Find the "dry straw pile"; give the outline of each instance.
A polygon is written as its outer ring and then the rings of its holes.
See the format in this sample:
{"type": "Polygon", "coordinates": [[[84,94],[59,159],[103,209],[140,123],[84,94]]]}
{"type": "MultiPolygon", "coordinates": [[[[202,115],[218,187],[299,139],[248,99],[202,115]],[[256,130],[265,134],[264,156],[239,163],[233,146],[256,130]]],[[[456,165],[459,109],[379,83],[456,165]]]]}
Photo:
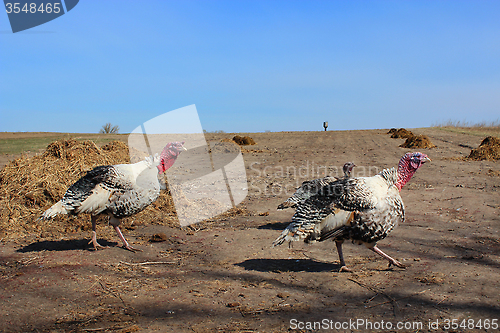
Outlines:
{"type": "MultiPolygon", "coordinates": [[[[62,233],[71,232],[90,229],[90,216],[83,214],[76,216],[61,216],[49,221],[43,221],[37,220],[43,211],[62,198],[67,188],[84,175],[88,171],[99,165],[109,165],[129,162],[129,152],[128,147],[125,143],[118,141],[113,141],[99,148],[93,141],[79,141],[70,139],[57,141],[48,145],[44,153],[31,157],[22,157],[11,162],[0,171],[0,238],[15,238],[30,235],[47,238],[54,236],[60,237],[62,233]]],[[[163,191],[159,199],[152,205],[142,212],[124,221],[131,220],[136,224],[141,224],[145,222],[166,225],[173,225],[177,220],[173,206],[172,199],[168,192],[163,191]]]]}
{"type": "Polygon", "coordinates": [[[500,139],[496,137],[490,136],[484,139],[481,143],[478,148],[472,149],[468,159],[475,160],[496,160],[500,159],[500,139]]]}
{"type": "Polygon", "coordinates": [[[256,143],[251,137],[245,136],[241,137],[243,136],[235,135],[232,140],[241,146],[244,145],[255,145],[256,143]]]}
{"type": "Polygon", "coordinates": [[[397,129],[392,127],[387,134],[391,134],[391,138],[404,138],[407,140],[399,147],[406,148],[435,148],[436,146],[430,140],[428,136],[422,135],[416,135],[410,131],[403,128],[397,129]]]}
{"type": "Polygon", "coordinates": [[[409,138],[415,135],[410,131],[403,128],[398,129],[392,128],[388,133],[388,134],[392,134],[391,137],[392,138],[409,138]]]}
{"type": "MultiPolygon", "coordinates": [[[[239,150],[243,153],[260,153],[264,151],[265,150],[257,149],[247,149],[241,146],[250,145],[256,145],[256,143],[253,138],[246,136],[242,137],[242,136],[237,135],[232,138],[233,139],[225,138],[221,139],[220,142],[227,143],[231,143],[237,145],[236,147],[239,147],[239,150]]],[[[235,148],[230,148],[231,152],[235,148]]]]}
{"type": "Polygon", "coordinates": [[[413,135],[415,136],[408,137],[404,143],[400,145],[400,147],[405,148],[435,148],[436,146],[430,140],[427,135],[413,135]]]}

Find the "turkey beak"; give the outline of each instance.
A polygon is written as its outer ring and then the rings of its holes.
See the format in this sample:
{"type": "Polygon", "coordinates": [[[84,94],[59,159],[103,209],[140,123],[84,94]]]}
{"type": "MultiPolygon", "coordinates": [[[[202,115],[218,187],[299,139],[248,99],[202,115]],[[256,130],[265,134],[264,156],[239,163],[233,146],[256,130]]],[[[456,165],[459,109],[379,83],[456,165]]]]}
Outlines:
{"type": "Polygon", "coordinates": [[[426,156],[427,157],[425,157],[422,159],[422,163],[429,162],[431,162],[431,159],[430,158],[426,156]]]}
{"type": "Polygon", "coordinates": [[[184,151],[187,151],[187,147],[186,149],[183,145],[182,148],[184,151]]]}

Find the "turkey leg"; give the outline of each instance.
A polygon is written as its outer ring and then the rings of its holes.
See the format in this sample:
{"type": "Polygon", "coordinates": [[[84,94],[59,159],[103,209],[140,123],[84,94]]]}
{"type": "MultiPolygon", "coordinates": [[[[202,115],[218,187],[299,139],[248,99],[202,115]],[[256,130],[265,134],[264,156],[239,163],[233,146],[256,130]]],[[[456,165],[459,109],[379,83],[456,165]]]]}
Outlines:
{"type": "Polygon", "coordinates": [[[351,269],[348,268],[345,263],[343,256],[342,246],[343,242],[341,241],[335,241],[340,262],[341,267],[339,271],[340,272],[351,272],[351,269]]]}
{"type": "Polygon", "coordinates": [[[120,229],[119,228],[120,220],[112,216],[111,215],[109,223],[113,226],[118,236],[122,242],[124,248],[132,252],[142,251],[142,250],[135,248],[129,245],[129,244],[123,235],[120,229]]]}
{"type": "Polygon", "coordinates": [[[96,227],[97,217],[93,215],[91,216],[92,228],[92,238],[90,242],[87,244],[91,244],[92,243],[94,247],[95,252],[96,251],[99,249],[109,248],[107,246],[103,246],[101,245],[97,242],[96,233],[96,227]]]}

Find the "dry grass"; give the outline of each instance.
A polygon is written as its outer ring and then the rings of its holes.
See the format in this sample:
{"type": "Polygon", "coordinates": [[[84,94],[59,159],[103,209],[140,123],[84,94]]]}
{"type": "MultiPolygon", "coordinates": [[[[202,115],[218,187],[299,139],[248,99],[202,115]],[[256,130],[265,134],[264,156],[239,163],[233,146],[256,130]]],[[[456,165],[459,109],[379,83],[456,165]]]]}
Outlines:
{"type": "Polygon", "coordinates": [[[0,132],[0,154],[21,154],[27,152],[37,153],[44,151],[48,144],[57,140],[63,140],[74,139],[80,141],[91,140],[97,144],[102,145],[114,140],[123,141],[127,141],[127,136],[124,134],[111,134],[105,135],[99,134],[63,133],[41,132],[0,132]]]}
{"type": "Polygon", "coordinates": [[[468,121],[449,120],[445,122],[439,123],[435,123],[431,126],[434,127],[458,127],[462,128],[473,127],[480,128],[499,127],[500,129],[500,119],[495,120],[497,121],[490,121],[488,122],[484,121],[476,123],[472,123],[468,121]]]}
{"type": "Polygon", "coordinates": [[[450,132],[456,133],[467,134],[477,136],[495,136],[500,137],[500,120],[492,121],[488,122],[484,121],[483,122],[473,123],[465,121],[457,121],[449,120],[446,122],[433,124],[432,127],[445,131],[450,132]]]}

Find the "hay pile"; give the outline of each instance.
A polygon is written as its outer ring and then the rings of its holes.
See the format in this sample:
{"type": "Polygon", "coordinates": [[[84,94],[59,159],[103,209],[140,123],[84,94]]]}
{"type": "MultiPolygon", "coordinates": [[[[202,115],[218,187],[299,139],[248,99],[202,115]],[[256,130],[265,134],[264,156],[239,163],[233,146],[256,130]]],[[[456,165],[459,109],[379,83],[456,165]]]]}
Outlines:
{"type": "Polygon", "coordinates": [[[400,145],[400,147],[405,148],[435,148],[436,146],[430,140],[426,135],[416,135],[409,137],[408,137],[404,143],[400,145]]]}
{"type": "Polygon", "coordinates": [[[244,145],[254,145],[257,143],[250,137],[246,136],[242,137],[243,136],[236,135],[231,139],[239,145],[241,146],[244,145]]]}
{"type": "Polygon", "coordinates": [[[416,135],[410,131],[403,128],[397,129],[392,127],[387,134],[392,134],[390,138],[404,138],[407,140],[398,147],[405,148],[435,148],[436,146],[430,140],[428,136],[422,135],[416,135]]]}
{"type": "Polygon", "coordinates": [[[392,134],[391,137],[392,138],[409,138],[415,135],[410,131],[403,128],[397,129],[397,130],[394,128],[388,132],[388,134],[392,134]]]}
{"type": "MultiPolygon", "coordinates": [[[[102,147],[98,147],[94,142],[70,139],[56,141],[48,145],[46,150],[42,154],[31,157],[23,157],[12,161],[0,171],[0,238],[15,238],[30,235],[47,238],[54,237],[61,237],[64,233],[91,229],[90,216],[83,214],[76,216],[60,216],[48,221],[35,221],[39,216],[54,203],[61,199],[68,187],[90,170],[99,165],[109,165],[129,162],[129,152],[128,147],[125,143],[118,141],[113,141],[102,147]]],[[[130,218],[134,221],[139,221],[143,223],[152,221],[162,224],[171,224],[176,219],[171,196],[163,191],[159,199],[144,211],[130,218]]]]}
{"type": "MultiPolygon", "coordinates": [[[[232,138],[233,139],[225,138],[221,139],[220,142],[225,143],[231,143],[237,145],[237,146],[242,153],[259,153],[264,152],[264,150],[258,149],[247,149],[240,146],[247,145],[256,145],[256,143],[252,138],[247,136],[243,137],[237,135],[232,138]]],[[[231,152],[235,149],[230,148],[231,152]]],[[[211,151],[214,151],[213,147],[211,151]]]]}
{"type": "Polygon", "coordinates": [[[481,143],[478,148],[472,149],[467,159],[474,160],[496,160],[500,159],[500,139],[496,137],[490,136],[484,139],[481,143]]]}

